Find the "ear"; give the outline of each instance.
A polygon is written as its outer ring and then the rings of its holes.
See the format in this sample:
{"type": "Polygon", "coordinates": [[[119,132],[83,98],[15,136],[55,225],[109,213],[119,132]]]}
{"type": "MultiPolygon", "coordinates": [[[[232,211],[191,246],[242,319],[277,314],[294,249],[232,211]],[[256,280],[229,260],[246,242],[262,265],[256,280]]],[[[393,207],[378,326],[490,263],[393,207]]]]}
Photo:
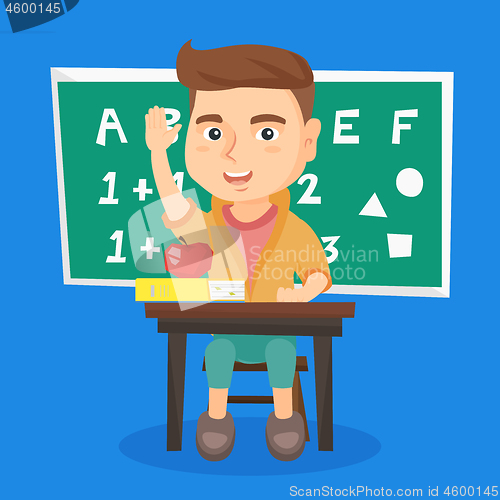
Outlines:
{"type": "Polygon", "coordinates": [[[317,140],[319,136],[321,129],[321,121],[315,118],[311,118],[305,125],[305,129],[304,136],[305,140],[304,149],[305,147],[306,162],[309,162],[315,159],[317,150],[317,140]]]}

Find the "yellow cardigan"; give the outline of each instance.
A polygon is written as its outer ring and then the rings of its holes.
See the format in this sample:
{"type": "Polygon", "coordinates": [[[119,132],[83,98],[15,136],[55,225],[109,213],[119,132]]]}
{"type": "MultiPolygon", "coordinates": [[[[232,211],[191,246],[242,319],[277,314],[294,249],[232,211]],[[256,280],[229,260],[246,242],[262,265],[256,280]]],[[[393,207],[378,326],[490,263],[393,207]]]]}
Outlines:
{"type": "Polygon", "coordinates": [[[191,207],[186,215],[178,221],[170,221],[165,213],[162,218],[165,226],[173,231],[176,237],[182,236],[188,244],[203,242],[210,245],[214,254],[208,279],[223,280],[245,280],[245,302],[275,302],[279,287],[294,288],[294,272],[298,275],[303,284],[312,273],[321,271],[329,281],[323,292],[331,287],[331,277],[325,253],[319,240],[308,224],[289,211],[290,195],[287,188],[270,196],[270,202],[278,206],[277,219],[271,236],[261,253],[255,266],[251,290],[250,289],[246,263],[233,238],[225,223],[222,213],[222,207],[234,203],[212,197],[212,210],[208,213],[202,212],[191,199],[187,199],[191,207]]]}

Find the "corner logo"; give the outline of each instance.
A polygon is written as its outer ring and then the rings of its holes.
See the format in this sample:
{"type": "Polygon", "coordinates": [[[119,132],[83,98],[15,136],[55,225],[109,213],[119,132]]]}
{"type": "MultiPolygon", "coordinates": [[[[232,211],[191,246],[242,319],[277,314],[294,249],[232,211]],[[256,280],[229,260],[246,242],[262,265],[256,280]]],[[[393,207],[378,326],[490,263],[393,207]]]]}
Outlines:
{"type": "Polygon", "coordinates": [[[78,4],[79,0],[68,0],[50,1],[38,0],[36,2],[13,2],[4,0],[5,7],[13,33],[24,31],[51,21],[63,15],[71,10],[78,4]]]}

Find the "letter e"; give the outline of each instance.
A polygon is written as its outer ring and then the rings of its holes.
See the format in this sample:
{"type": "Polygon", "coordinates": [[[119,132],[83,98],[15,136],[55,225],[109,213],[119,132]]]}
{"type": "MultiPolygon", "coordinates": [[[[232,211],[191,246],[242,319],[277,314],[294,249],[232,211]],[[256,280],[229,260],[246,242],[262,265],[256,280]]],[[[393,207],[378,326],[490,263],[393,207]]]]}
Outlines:
{"type": "Polygon", "coordinates": [[[359,135],[341,135],[342,130],[352,130],[352,124],[347,123],[341,124],[340,120],[344,117],[359,117],[359,109],[354,109],[350,110],[340,110],[336,111],[335,120],[333,142],[335,144],[359,144],[359,135]]]}

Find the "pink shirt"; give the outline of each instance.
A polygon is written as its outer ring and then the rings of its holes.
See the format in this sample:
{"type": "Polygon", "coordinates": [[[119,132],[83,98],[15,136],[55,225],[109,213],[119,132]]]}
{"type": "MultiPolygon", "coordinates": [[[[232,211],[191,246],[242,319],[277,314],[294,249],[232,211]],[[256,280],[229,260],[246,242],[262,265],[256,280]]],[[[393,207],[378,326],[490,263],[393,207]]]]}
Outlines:
{"type": "Polygon", "coordinates": [[[245,223],[237,220],[231,212],[229,204],[222,207],[222,214],[225,222],[228,227],[233,228],[239,232],[239,236],[236,242],[239,249],[246,261],[249,279],[250,289],[252,285],[252,279],[256,264],[264,247],[267,243],[273,231],[277,216],[278,208],[275,204],[262,216],[258,219],[254,221],[245,223]]]}

